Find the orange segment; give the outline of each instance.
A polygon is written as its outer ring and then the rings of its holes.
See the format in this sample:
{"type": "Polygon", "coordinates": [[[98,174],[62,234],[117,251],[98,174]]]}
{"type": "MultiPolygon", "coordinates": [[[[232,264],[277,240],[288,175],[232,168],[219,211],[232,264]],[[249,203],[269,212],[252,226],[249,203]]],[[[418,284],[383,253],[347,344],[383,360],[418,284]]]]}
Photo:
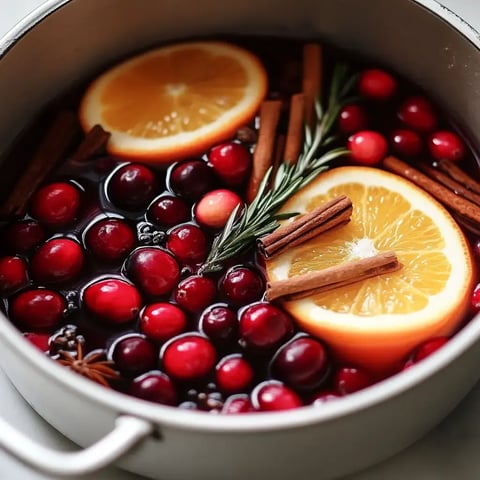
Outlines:
{"type": "Polygon", "coordinates": [[[397,272],[373,278],[298,301],[284,302],[285,308],[294,316],[301,327],[329,343],[341,359],[384,373],[395,368],[416,345],[431,337],[452,334],[465,315],[473,282],[473,263],[467,242],[459,227],[447,211],[425,192],[406,180],[388,172],[366,167],[341,167],[321,174],[317,179],[288,201],[281,211],[307,212],[329,199],[344,193],[352,199],[353,207],[352,219],[349,224],[321,235],[267,263],[268,279],[276,280],[370,256],[383,251],[395,251],[403,268],[397,272]]]}
{"type": "Polygon", "coordinates": [[[137,56],[113,67],[100,76],[89,86],[81,102],[79,115],[82,127],[87,131],[97,123],[112,134],[108,148],[115,155],[160,163],[167,163],[189,156],[200,154],[214,144],[232,136],[239,127],[248,123],[254,116],[267,90],[267,77],[263,66],[253,54],[239,47],[224,42],[190,42],[162,47],[137,56]]]}

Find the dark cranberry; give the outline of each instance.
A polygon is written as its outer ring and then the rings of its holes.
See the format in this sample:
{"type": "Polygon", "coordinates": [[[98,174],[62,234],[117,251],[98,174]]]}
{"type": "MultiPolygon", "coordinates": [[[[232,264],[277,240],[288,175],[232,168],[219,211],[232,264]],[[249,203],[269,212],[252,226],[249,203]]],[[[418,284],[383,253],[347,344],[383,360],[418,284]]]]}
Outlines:
{"type": "Polygon", "coordinates": [[[449,338],[442,336],[440,337],[436,337],[425,341],[413,352],[412,358],[415,364],[416,363],[426,358],[443,346],[448,342],[449,338]]]}
{"type": "Polygon", "coordinates": [[[208,154],[208,160],[215,172],[225,185],[230,186],[239,186],[246,180],[249,174],[252,162],[251,154],[245,147],[238,143],[232,142],[228,142],[213,147],[208,154]]]}
{"type": "Polygon", "coordinates": [[[378,132],[371,130],[362,130],[352,135],[348,141],[348,148],[350,151],[350,158],[359,164],[372,166],[377,164],[384,158],[389,146],[383,135],[378,132]]]}
{"type": "Polygon", "coordinates": [[[107,278],[95,282],[89,285],[84,291],[83,296],[83,300],[87,309],[94,314],[105,321],[112,324],[122,324],[133,321],[137,316],[142,305],[142,300],[140,294],[136,288],[128,282],[114,278],[107,278]]]}
{"type": "Polygon", "coordinates": [[[149,372],[134,379],[128,389],[128,393],[133,396],[142,399],[161,404],[173,406],[177,403],[177,394],[175,386],[171,379],[164,372],[155,371],[149,372]]]}
{"type": "Polygon", "coordinates": [[[143,165],[131,163],[123,166],[114,172],[107,182],[106,193],[113,204],[125,210],[138,210],[146,208],[157,192],[157,181],[154,172],[149,168],[143,165]]]}
{"type": "Polygon", "coordinates": [[[274,381],[267,381],[257,385],[251,395],[253,406],[262,411],[276,411],[287,410],[297,408],[303,405],[302,401],[298,395],[292,390],[280,382],[274,381]]]}
{"type": "Polygon", "coordinates": [[[149,219],[155,223],[164,226],[171,227],[187,221],[190,216],[190,210],[186,203],[181,198],[170,195],[162,195],[155,200],[149,207],[148,212],[149,219]]]}
{"type": "Polygon", "coordinates": [[[258,349],[270,349],[278,346],[293,334],[293,323],[286,313],[280,309],[268,303],[258,303],[248,307],[241,313],[239,323],[239,331],[242,342],[247,348],[252,347],[258,349]]]}
{"type": "Polygon", "coordinates": [[[208,251],[208,244],[207,237],[199,227],[191,224],[184,224],[172,229],[168,234],[166,246],[175,256],[181,263],[197,263],[202,262],[206,258],[208,251]]]}
{"type": "Polygon", "coordinates": [[[147,305],[141,314],[140,321],[140,330],[149,338],[158,342],[164,342],[183,332],[186,328],[187,324],[187,318],[185,314],[180,308],[173,304],[164,302],[147,305]]]}
{"type": "Polygon", "coordinates": [[[333,383],[336,391],[341,395],[345,395],[353,393],[365,388],[371,385],[372,381],[369,375],[361,369],[356,367],[339,367],[334,375],[333,383]]]}
{"type": "Polygon", "coordinates": [[[172,167],[169,178],[170,187],[172,191],[181,196],[193,201],[197,200],[206,193],[211,190],[214,184],[214,177],[212,169],[203,160],[189,160],[177,164],[172,167]]]}
{"type": "Polygon", "coordinates": [[[195,217],[198,223],[209,228],[216,229],[223,228],[234,210],[240,207],[243,203],[242,199],[237,194],[230,190],[222,189],[217,189],[209,192],[199,200],[195,207],[195,217]]]}
{"type": "Polygon", "coordinates": [[[28,282],[27,264],[24,259],[16,256],[6,256],[0,258],[0,295],[8,295],[22,287],[26,286],[28,282]]]}
{"type": "Polygon", "coordinates": [[[46,236],[44,229],[36,220],[23,220],[12,224],[7,227],[4,234],[4,241],[9,251],[22,254],[28,253],[35,247],[40,244],[45,240],[46,236]]]}
{"type": "Polygon", "coordinates": [[[214,281],[207,277],[198,275],[194,275],[184,279],[180,282],[175,290],[174,295],[175,300],[181,307],[190,312],[194,313],[198,313],[208,306],[214,299],[216,292],[216,287],[214,281]]]}
{"type": "Polygon", "coordinates": [[[33,255],[31,261],[31,273],[33,278],[37,281],[43,283],[54,283],[71,281],[77,277],[81,271],[84,263],[84,255],[83,250],[79,243],[69,238],[55,238],[44,243],[33,255]]]}
{"type": "Polygon", "coordinates": [[[131,376],[136,376],[153,369],[157,366],[158,352],[156,346],[142,335],[134,334],[121,338],[114,343],[111,348],[111,357],[119,371],[123,374],[131,376]]]}
{"type": "Polygon", "coordinates": [[[431,134],[428,140],[428,144],[429,150],[433,158],[439,160],[444,159],[456,162],[464,158],[465,154],[465,147],[463,142],[459,135],[452,131],[444,130],[440,130],[431,134]]]}
{"type": "Polygon", "coordinates": [[[215,349],[208,339],[199,335],[191,334],[185,334],[170,341],[164,348],[162,355],[163,366],[167,374],[176,379],[185,381],[198,380],[204,377],[212,371],[215,365],[216,359],[216,353],[215,349]]]}
{"type": "Polygon", "coordinates": [[[364,108],[359,105],[355,104],[349,104],[342,108],[339,114],[338,121],[338,126],[340,130],[343,134],[348,135],[355,133],[366,128],[368,123],[366,114],[364,108]]]}
{"type": "Polygon", "coordinates": [[[71,183],[65,182],[54,182],[46,185],[38,190],[32,197],[30,211],[31,215],[41,223],[53,228],[63,227],[74,222],[78,215],[81,204],[81,196],[80,191],[76,186],[71,183]]]}
{"type": "Polygon", "coordinates": [[[420,154],[423,146],[421,137],[418,133],[412,130],[404,129],[398,129],[393,131],[390,138],[390,142],[394,151],[399,154],[408,157],[412,157],[416,156],[420,154]]]}
{"type": "Polygon", "coordinates": [[[225,414],[235,414],[248,413],[254,411],[254,409],[251,403],[249,396],[245,394],[235,394],[237,395],[232,395],[225,401],[221,412],[225,414]]]}
{"type": "Polygon", "coordinates": [[[145,293],[152,296],[159,296],[169,294],[176,285],[180,276],[180,269],[175,259],[167,252],[159,248],[153,247],[142,247],[135,250],[130,256],[127,261],[127,273],[130,279],[145,293]]]}
{"type": "Polygon", "coordinates": [[[332,390],[324,390],[314,395],[314,396],[311,401],[311,404],[316,405],[321,405],[332,400],[335,400],[342,397],[338,393],[332,390]]]}
{"type": "Polygon", "coordinates": [[[252,268],[241,266],[236,266],[228,270],[220,282],[220,287],[223,294],[229,303],[237,306],[246,305],[254,302],[260,299],[264,292],[264,283],[262,278],[258,272],[252,268]]]}
{"type": "Polygon", "coordinates": [[[48,352],[50,348],[49,346],[50,338],[50,334],[46,333],[25,332],[23,335],[27,340],[41,351],[44,352],[48,352]]]}
{"type": "Polygon", "coordinates": [[[200,318],[199,327],[214,343],[226,343],[235,339],[237,334],[238,324],[236,313],[225,305],[219,304],[215,304],[206,309],[202,314],[200,318]]]}
{"type": "Polygon", "coordinates": [[[419,96],[414,96],[407,99],[400,107],[398,111],[398,116],[403,123],[414,130],[422,133],[429,132],[435,129],[438,122],[437,115],[432,104],[425,97],[419,96]]]}
{"type": "Polygon", "coordinates": [[[221,391],[228,393],[234,393],[246,390],[250,385],[254,377],[254,372],[252,367],[248,361],[239,354],[232,354],[220,360],[216,367],[216,383],[221,391]]]}
{"type": "Polygon", "coordinates": [[[57,292],[51,290],[38,288],[21,292],[11,301],[9,313],[13,321],[23,326],[33,330],[40,329],[48,329],[56,327],[63,317],[66,307],[66,303],[64,297],[57,292]]]}
{"type": "Polygon", "coordinates": [[[85,242],[86,246],[98,260],[107,263],[117,262],[121,260],[134,248],[136,241],[136,237],[134,231],[125,221],[115,218],[105,218],[96,222],[86,231],[85,238],[85,242]]]}
{"type": "Polygon", "coordinates": [[[470,300],[471,304],[471,308],[472,308],[474,312],[476,312],[480,311],[480,283],[478,283],[475,287],[474,289],[470,300]]]}
{"type": "Polygon", "coordinates": [[[311,389],[318,388],[325,380],[329,371],[329,360],[327,352],[324,346],[318,341],[312,338],[306,337],[300,337],[291,341],[279,349],[273,360],[271,368],[273,376],[295,389],[311,389]]]}
{"type": "Polygon", "coordinates": [[[383,101],[391,99],[395,93],[397,88],[397,83],[394,77],[389,73],[381,69],[373,68],[365,70],[360,74],[358,86],[360,94],[370,99],[383,101]]]}

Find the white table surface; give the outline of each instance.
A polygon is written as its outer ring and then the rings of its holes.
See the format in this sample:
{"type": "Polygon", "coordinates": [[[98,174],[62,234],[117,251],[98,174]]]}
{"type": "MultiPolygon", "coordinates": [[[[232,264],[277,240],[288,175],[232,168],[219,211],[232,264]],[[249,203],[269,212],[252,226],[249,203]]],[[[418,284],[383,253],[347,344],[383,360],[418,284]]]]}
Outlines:
{"type": "MultiPolygon", "coordinates": [[[[480,480],[480,384],[471,393],[444,422],[424,438],[405,451],[383,463],[360,473],[350,476],[348,480],[480,480]]],[[[74,445],[55,431],[32,410],[10,384],[0,370],[0,413],[14,425],[45,445],[63,449],[71,449],[74,445]]],[[[0,36],[41,3],[44,0],[0,0],[0,36]]],[[[53,478],[27,468],[0,451],[0,480],[49,480],[53,478]]],[[[473,26],[480,31],[480,5],[477,0],[442,0],[442,3],[464,18],[473,26]]],[[[81,477],[75,480],[142,480],[141,477],[113,468],[107,468],[97,473],[81,477]]]]}

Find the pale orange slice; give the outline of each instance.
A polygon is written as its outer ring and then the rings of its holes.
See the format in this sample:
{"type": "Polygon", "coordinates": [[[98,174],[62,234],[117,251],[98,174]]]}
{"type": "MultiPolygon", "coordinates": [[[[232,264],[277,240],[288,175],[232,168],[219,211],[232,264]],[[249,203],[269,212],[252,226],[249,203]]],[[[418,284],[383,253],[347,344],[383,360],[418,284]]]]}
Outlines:
{"type": "Polygon", "coordinates": [[[200,154],[216,143],[233,136],[239,127],[248,123],[254,116],[267,90],[267,75],[259,59],[247,50],[231,44],[212,41],[173,44],[149,51],[118,64],[101,75],[89,86],[82,99],[79,114],[81,125],[86,132],[97,123],[112,134],[107,149],[118,156],[160,163],[169,163],[178,159],[200,154]]]}
{"type": "Polygon", "coordinates": [[[380,276],[300,300],[283,303],[302,328],[327,342],[339,358],[380,373],[395,370],[415,346],[429,338],[453,333],[466,313],[469,295],[473,287],[474,267],[468,244],[461,230],[447,211],[429,195],[405,179],[384,171],[367,167],[340,167],[320,174],[318,178],[288,201],[281,211],[306,212],[343,193],[352,199],[353,207],[351,223],[321,235],[267,262],[268,279],[276,280],[374,255],[379,252],[395,251],[403,267],[395,273],[380,276]]]}

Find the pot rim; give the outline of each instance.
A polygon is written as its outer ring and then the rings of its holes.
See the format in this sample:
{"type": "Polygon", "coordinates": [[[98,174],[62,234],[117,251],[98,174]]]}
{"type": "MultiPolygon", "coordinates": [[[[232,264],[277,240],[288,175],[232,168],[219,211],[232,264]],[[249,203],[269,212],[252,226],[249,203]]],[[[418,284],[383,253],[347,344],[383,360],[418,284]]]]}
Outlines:
{"type": "MultiPolygon", "coordinates": [[[[334,401],[324,403],[321,407],[311,406],[280,412],[244,414],[240,415],[213,415],[208,413],[191,411],[157,404],[132,397],[116,391],[107,389],[68,370],[41,353],[37,348],[30,344],[4,315],[0,313],[0,342],[5,342],[11,350],[18,354],[18,358],[26,362],[48,381],[56,382],[74,393],[113,411],[146,419],[160,426],[166,426],[194,431],[245,433],[299,428],[317,423],[328,422],[371,408],[409,390],[445,368],[480,340],[480,314],[476,315],[441,349],[412,368],[384,380],[364,390],[334,401]]],[[[0,39],[0,61],[16,43],[32,29],[46,18],[70,3],[71,0],[48,0],[37,8],[0,39]]],[[[463,19],[435,0],[408,0],[445,21],[480,51],[480,34],[463,19]]]]}

